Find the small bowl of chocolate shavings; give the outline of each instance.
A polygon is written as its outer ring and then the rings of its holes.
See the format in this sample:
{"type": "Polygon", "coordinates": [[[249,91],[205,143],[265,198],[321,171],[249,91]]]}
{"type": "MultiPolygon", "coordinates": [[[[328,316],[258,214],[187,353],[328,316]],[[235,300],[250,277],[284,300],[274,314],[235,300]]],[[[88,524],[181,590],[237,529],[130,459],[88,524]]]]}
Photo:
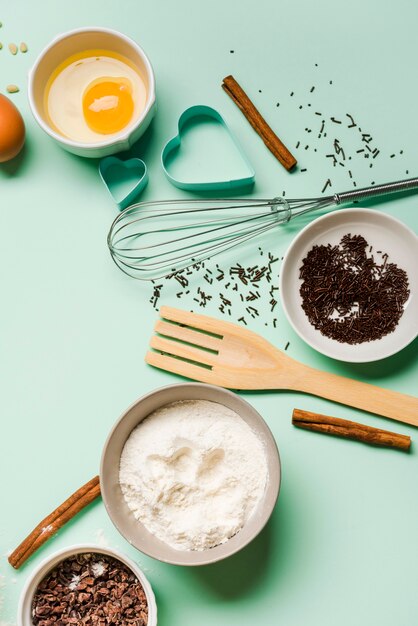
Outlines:
{"type": "Polygon", "coordinates": [[[368,209],[341,209],[316,219],[303,229],[290,245],[283,262],[280,279],[280,289],[282,305],[289,322],[305,342],[324,355],[347,362],[369,362],[392,356],[413,341],[418,334],[418,238],[414,232],[397,219],[379,211],[368,209]]]}
{"type": "Polygon", "coordinates": [[[157,626],[157,610],[154,595],[150,584],[144,574],[134,562],[114,549],[101,547],[94,545],[77,545],[58,551],[43,561],[35,570],[27,581],[20,598],[17,622],[18,626],[62,626],[66,625],[103,626],[110,624],[117,626],[157,626]]]}

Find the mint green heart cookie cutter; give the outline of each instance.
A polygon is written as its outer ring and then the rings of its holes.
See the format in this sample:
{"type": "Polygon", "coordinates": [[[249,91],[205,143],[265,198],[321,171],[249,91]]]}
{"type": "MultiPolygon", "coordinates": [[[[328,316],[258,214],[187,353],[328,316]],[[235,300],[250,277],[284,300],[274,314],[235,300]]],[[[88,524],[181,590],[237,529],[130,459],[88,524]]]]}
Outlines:
{"type": "Polygon", "coordinates": [[[127,208],[146,186],[149,178],[146,164],[140,159],[136,157],[124,161],[116,157],[110,156],[102,159],[99,164],[99,172],[103,182],[111,196],[121,210],[127,208]],[[123,175],[121,170],[125,170],[128,175],[127,179],[123,175]]]}
{"type": "Polygon", "coordinates": [[[245,153],[231,131],[223,118],[218,111],[207,105],[194,105],[185,110],[181,115],[178,121],[178,133],[165,144],[161,154],[161,164],[164,172],[169,181],[176,187],[186,190],[196,191],[219,190],[228,190],[248,186],[254,184],[255,172],[245,153]],[[186,126],[194,123],[198,124],[203,118],[208,118],[216,121],[225,129],[232,141],[242,162],[247,170],[247,175],[231,179],[225,179],[209,181],[193,181],[181,180],[169,172],[169,162],[175,152],[180,149],[182,132],[186,126]]]}

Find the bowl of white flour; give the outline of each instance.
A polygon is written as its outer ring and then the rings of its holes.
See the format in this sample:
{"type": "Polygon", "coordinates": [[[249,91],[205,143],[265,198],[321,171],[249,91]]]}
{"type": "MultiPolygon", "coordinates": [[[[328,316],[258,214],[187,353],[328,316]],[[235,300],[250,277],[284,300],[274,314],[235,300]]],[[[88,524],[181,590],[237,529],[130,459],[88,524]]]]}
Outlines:
{"type": "Polygon", "coordinates": [[[138,550],[162,561],[179,565],[202,565],[221,560],[237,552],[254,539],[266,524],[274,508],[280,489],[280,461],[276,442],[265,421],[253,407],[237,395],[225,389],[200,383],[185,383],[160,388],[142,397],[123,414],[113,428],[105,444],[101,460],[100,481],[103,499],[109,516],[121,534],[138,550]]]}

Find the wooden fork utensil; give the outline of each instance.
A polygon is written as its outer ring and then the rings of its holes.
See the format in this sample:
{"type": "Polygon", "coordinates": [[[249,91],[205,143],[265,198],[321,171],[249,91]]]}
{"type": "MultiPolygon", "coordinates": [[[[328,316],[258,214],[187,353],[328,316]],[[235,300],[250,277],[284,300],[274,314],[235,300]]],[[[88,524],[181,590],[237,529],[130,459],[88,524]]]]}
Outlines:
{"type": "Polygon", "coordinates": [[[147,363],[161,369],[198,381],[238,390],[255,390],[282,389],[304,392],[409,424],[418,426],[418,398],[315,369],[301,363],[284,354],[256,333],[233,323],[218,320],[214,318],[164,306],[160,310],[161,319],[155,325],[155,334],[149,343],[153,351],[148,351],[145,358],[147,363]]]}

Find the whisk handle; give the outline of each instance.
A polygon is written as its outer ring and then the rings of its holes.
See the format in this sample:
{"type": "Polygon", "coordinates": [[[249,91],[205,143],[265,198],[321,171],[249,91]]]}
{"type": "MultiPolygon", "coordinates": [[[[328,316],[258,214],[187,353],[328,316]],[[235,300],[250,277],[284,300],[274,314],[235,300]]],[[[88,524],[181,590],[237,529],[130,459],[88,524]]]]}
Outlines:
{"type": "Polygon", "coordinates": [[[418,177],[374,186],[346,192],[338,193],[334,195],[334,201],[337,205],[349,203],[370,198],[377,196],[385,195],[396,192],[418,189],[418,177]]]}

